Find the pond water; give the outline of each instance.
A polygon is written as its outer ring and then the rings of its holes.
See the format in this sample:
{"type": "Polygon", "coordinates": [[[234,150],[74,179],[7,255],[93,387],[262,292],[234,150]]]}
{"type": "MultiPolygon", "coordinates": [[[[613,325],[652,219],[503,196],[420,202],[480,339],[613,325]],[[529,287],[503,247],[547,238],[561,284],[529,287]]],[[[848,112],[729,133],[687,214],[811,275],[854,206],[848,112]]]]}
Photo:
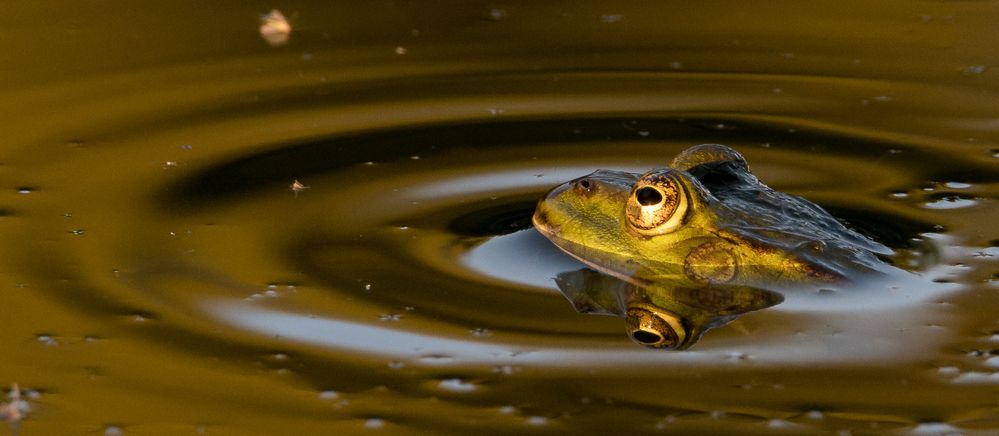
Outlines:
{"type": "Polygon", "coordinates": [[[999,124],[998,11],[992,2],[769,3],[748,8],[733,2],[655,7],[595,2],[406,2],[268,4],[259,2],[153,4],[113,1],[93,5],[24,3],[7,12],[0,40],[3,139],[0,143],[0,308],[0,385],[18,384],[31,410],[19,425],[20,434],[363,434],[617,432],[840,434],[990,432],[999,430],[999,124]],[[530,227],[537,198],[553,186],[602,168],[640,172],[665,165],[677,152],[700,142],[727,144],[745,155],[755,175],[773,188],[814,200],[849,225],[896,250],[887,260],[907,273],[883,283],[862,284],[845,298],[821,297],[753,312],[707,335],[688,352],[648,350],[629,341],[620,318],[578,314],[557,289],[553,276],[580,267],[530,227]],[[260,16],[280,7],[293,29],[286,41],[262,39],[260,16]]]}

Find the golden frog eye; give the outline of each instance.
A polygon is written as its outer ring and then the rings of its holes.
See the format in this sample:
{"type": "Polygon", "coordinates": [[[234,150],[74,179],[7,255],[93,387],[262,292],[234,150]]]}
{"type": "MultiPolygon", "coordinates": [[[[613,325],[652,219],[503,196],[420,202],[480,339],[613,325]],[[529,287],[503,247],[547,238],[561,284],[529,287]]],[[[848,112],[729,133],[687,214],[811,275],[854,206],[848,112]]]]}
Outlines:
{"type": "Polygon", "coordinates": [[[669,172],[655,172],[643,176],[634,186],[626,206],[626,216],[628,224],[637,232],[644,235],[656,235],[668,233],[674,230],[682,224],[687,210],[687,200],[686,195],[679,181],[669,172]]]}

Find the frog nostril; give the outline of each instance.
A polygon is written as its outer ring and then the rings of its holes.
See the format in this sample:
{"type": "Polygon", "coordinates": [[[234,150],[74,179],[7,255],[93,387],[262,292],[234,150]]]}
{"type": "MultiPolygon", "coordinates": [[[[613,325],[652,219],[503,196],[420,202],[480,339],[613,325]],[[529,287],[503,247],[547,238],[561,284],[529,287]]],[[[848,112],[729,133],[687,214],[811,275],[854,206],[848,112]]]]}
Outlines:
{"type": "Polygon", "coordinates": [[[662,194],[660,194],[658,190],[654,188],[646,186],[637,190],[635,194],[638,203],[643,206],[651,206],[662,202],[663,198],[662,194]]]}
{"type": "Polygon", "coordinates": [[[575,185],[577,189],[587,192],[591,191],[594,187],[594,183],[590,180],[585,178],[577,181],[575,185]]]}

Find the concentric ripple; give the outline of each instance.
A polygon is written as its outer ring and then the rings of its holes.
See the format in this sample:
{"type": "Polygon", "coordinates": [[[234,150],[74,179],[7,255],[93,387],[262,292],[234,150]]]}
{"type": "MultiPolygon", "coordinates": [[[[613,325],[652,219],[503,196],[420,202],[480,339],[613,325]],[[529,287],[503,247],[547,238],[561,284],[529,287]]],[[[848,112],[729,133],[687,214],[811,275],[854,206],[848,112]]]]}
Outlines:
{"type": "MultiPolygon", "coordinates": [[[[75,128],[69,157],[8,176],[31,192],[9,200],[13,217],[31,217],[20,225],[46,239],[26,249],[24,279],[80,313],[111,322],[106,335],[165,347],[177,353],[223,359],[235,366],[283,370],[326,398],[351,397],[343,413],[369,427],[440,428],[443,415],[503,410],[532,425],[569,425],[578,398],[607,398],[593,416],[626,413],[657,423],[663,414],[718,419],[730,413],[781,426],[778,416],[801,422],[807,404],[841,404],[841,392],[820,393],[834,377],[848,375],[871,392],[894,389],[883,375],[898,368],[924,378],[923,368],[956,358],[943,352],[965,342],[983,322],[955,307],[981,280],[978,226],[993,219],[998,174],[994,157],[953,152],[960,147],[942,133],[963,121],[917,99],[899,105],[879,95],[925,95],[927,85],[803,76],[581,72],[436,75],[434,70],[401,83],[361,70],[356,79],[327,85],[266,82],[240,84],[242,98],[207,95],[89,129],[75,128]],[[663,353],[637,348],[625,336],[621,319],[577,314],[554,286],[553,276],[579,267],[529,227],[537,197],[553,186],[600,168],[640,172],[666,164],[678,151],[698,143],[724,143],[744,153],[754,173],[772,187],[806,197],[826,207],[847,224],[894,248],[897,274],[882,282],[806,296],[746,317],[705,337],[691,352],[663,353]],[[763,393],[752,411],[742,407],[748,389],[787,387],[790,400],[763,393]],[[878,114],[878,124],[847,123],[857,109],[878,114]],[[170,118],[158,129],[112,129],[136,118],[146,127],[170,118]],[[405,410],[387,404],[418,404],[432,396],[441,402],[405,410]],[[679,394],[664,399],[656,386],[668,386],[679,394]],[[115,178],[86,178],[94,171],[111,171],[115,178]]],[[[840,405],[840,421],[863,421],[874,415],[915,422],[925,417],[905,414],[896,403],[840,405]]],[[[985,390],[971,392],[962,404],[976,408],[985,390]]],[[[934,88],[934,95],[966,96],[963,89],[934,88]]]]}

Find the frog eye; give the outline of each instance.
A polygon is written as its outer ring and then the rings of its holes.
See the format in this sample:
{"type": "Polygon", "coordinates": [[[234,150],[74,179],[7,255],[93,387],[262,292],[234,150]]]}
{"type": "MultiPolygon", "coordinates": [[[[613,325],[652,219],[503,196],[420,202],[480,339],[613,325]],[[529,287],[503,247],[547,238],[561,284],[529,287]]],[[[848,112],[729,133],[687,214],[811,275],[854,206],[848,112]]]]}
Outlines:
{"type": "Polygon", "coordinates": [[[642,345],[653,348],[676,349],[682,347],[687,336],[687,332],[679,318],[667,313],[643,307],[631,307],[627,310],[626,319],[627,332],[630,338],[642,345]]]}
{"type": "Polygon", "coordinates": [[[627,221],[634,230],[645,235],[656,235],[668,233],[674,230],[682,224],[687,208],[687,201],[685,193],[678,180],[668,174],[653,173],[643,177],[636,183],[628,200],[626,209],[627,221]]]}

